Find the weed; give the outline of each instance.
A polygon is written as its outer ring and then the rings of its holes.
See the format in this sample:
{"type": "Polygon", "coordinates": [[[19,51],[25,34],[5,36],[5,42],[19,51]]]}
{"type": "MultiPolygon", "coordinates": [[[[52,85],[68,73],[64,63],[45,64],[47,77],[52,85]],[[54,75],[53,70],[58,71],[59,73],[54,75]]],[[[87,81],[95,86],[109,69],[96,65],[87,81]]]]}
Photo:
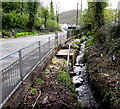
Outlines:
{"type": "Polygon", "coordinates": [[[60,72],[59,73],[58,77],[60,82],[65,83],[66,83],[67,80],[68,84],[72,83],[71,82],[71,79],[69,75],[68,73],[67,75],[67,72],[62,71],[60,72]]]}
{"type": "Polygon", "coordinates": [[[32,88],[31,92],[32,94],[36,94],[37,93],[37,89],[36,88],[32,88]]]}
{"type": "Polygon", "coordinates": [[[102,102],[106,104],[110,104],[108,105],[112,104],[113,98],[114,100],[115,93],[111,91],[107,92],[105,92],[104,98],[102,102]]]}
{"type": "Polygon", "coordinates": [[[73,92],[72,97],[77,98],[78,95],[75,93],[74,94],[73,92]]]}
{"type": "Polygon", "coordinates": [[[35,78],[35,84],[40,84],[45,82],[40,78],[35,78]]]}
{"type": "Polygon", "coordinates": [[[84,104],[81,102],[79,102],[78,105],[78,109],[84,109],[84,104]]]}
{"type": "Polygon", "coordinates": [[[75,86],[74,84],[70,84],[69,87],[69,89],[73,92],[74,92],[76,87],[75,86]]]}
{"type": "Polygon", "coordinates": [[[96,54],[92,53],[87,57],[90,58],[94,56],[96,54]]]}
{"type": "Polygon", "coordinates": [[[40,72],[43,74],[47,75],[51,72],[40,72]]]}
{"type": "Polygon", "coordinates": [[[88,47],[94,45],[95,45],[95,43],[94,36],[91,36],[87,41],[87,45],[88,47]]]}

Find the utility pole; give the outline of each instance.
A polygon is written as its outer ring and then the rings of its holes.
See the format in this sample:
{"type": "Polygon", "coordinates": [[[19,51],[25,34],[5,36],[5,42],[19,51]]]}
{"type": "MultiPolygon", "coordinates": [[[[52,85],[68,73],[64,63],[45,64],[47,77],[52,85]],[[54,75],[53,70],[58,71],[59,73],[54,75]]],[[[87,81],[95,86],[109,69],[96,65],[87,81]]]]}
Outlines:
{"type": "Polygon", "coordinates": [[[82,15],[82,0],[81,1],[81,6],[80,15],[82,15]]]}
{"type": "Polygon", "coordinates": [[[56,15],[57,27],[59,24],[59,12],[60,8],[56,3],[56,15]]]}
{"type": "Polygon", "coordinates": [[[118,24],[120,24],[120,1],[118,1],[118,24]]]}
{"type": "Polygon", "coordinates": [[[82,11],[82,0],[81,0],[81,4],[80,11],[80,19],[81,21],[82,11]]]}
{"type": "Polygon", "coordinates": [[[76,20],[76,27],[78,24],[78,9],[79,3],[77,3],[77,9],[76,20]]]}

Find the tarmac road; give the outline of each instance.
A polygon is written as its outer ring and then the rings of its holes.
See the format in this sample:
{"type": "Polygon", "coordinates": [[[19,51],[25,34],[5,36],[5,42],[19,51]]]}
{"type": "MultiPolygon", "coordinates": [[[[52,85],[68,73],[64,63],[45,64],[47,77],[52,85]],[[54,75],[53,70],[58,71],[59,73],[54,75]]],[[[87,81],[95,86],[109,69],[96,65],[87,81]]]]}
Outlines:
{"type": "MultiPolygon", "coordinates": [[[[32,44],[39,41],[41,42],[41,45],[45,44],[48,40],[49,36],[51,41],[53,38],[54,40],[55,34],[56,33],[52,33],[52,34],[41,35],[37,36],[31,36],[18,38],[4,39],[0,39],[0,58],[6,56],[12,52],[16,51],[32,44]]],[[[12,56],[8,56],[10,57],[3,59],[5,60],[0,61],[0,67],[1,65],[0,70],[0,71],[11,63],[15,61],[17,58],[18,60],[18,53],[15,53],[17,54],[13,54],[12,56]]],[[[57,34],[59,35],[59,36],[63,34],[67,35],[66,34],[66,32],[62,32],[57,34]]],[[[28,51],[30,51],[26,49],[25,52],[28,51]]]]}

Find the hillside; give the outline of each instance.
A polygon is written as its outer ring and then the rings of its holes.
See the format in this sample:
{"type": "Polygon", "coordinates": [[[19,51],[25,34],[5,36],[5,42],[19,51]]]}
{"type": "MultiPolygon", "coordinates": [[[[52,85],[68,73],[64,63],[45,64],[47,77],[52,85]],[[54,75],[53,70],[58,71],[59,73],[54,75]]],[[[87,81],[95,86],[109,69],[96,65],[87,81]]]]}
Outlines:
{"type": "MultiPolygon", "coordinates": [[[[71,11],[67,11],[60,13],[60,23],[62,23],[75,24],[76,22],[76,16],[77,10],[69,10],[71,11]]],[[[79,11],[79,13],[80,13],[80,12],[79,11]]]]}

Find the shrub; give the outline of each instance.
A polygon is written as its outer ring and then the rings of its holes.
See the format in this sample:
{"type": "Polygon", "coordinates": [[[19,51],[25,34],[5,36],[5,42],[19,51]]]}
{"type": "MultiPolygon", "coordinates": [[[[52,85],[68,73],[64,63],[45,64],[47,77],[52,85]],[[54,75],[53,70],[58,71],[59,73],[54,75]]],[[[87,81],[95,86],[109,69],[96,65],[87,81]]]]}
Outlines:
{"type": "Polygon", "coordinates": [[[12,11],[12,12],[5,14],[2,16],[2,25],[3,29],[17,28],[24,29],[25,29],[28,22],[28,14],[23,14],[25,13],[20,14],[22,13],[17,13],[16,11],[12,11]]]}
{"type": "Polygon", "coordinates": [[[35,18],[34,27],[36,28],[40,28],[41,24],[42,25],[44,21],[45,20],[39,17],[37,17],[35,18]]]}
{"type": "Polygon", "coordinates": [[[2,30],[2,35],[3,37],[7,36],[10,37],[11,35],[9,34],[11,33],[6,30],[2,30]]]}
{"type": "Polygon", "coordinates": [[[80,44],[80,39],[75,39],[73,42],[78,45],[80,44]]]}
{"type": "Polygon", "coordinates": [[[89,47],[96,44],[95,39],[94,41],[94,36],[91,36],[87,41],[87,46],[89,46],[89,47]]]}
{"type": "Polygon", "coordinates": [[[58,26],[56,21],[54,20],[48,19],[46,23],[46,27],[48,30],[53,32],[54,31],[58,30],[60,27],[58,26]]]}
{"type": "Polygon", "coordinates": [[[22,32],[21,33],[17,33],[16,32],[15,37],[17,37],[28,35],[32,35],[36,33],[34,32],[22,32]]]}

